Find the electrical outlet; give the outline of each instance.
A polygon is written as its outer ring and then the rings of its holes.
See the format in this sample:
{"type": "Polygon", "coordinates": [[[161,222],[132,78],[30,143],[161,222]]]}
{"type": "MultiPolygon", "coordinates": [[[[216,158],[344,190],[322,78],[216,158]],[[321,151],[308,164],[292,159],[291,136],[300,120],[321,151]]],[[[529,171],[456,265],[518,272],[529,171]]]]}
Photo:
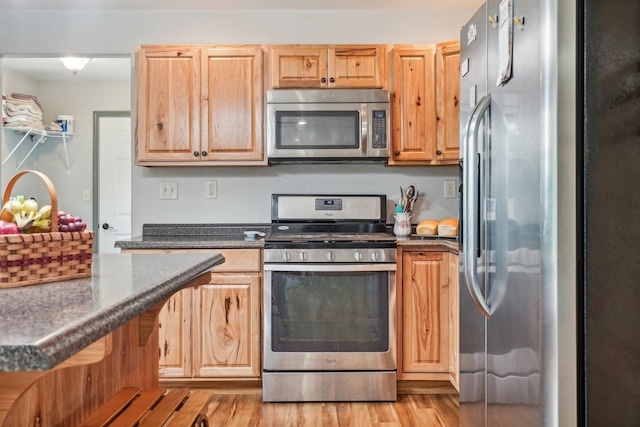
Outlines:
{"type": "Polygon", "coordinates": [[[456,182],[455,180],[445,180],[444,183],[444,198],[447,199],[454,199],[457,197],[456,182]]]}
{"type": "Polygon", "coordinates": [[[217,181],[213,180],[209,180],[205,182],[205,198],[210,199],[216,199],[217,197],[217,181]]]}
{"type": "Polygon", "coordinates": [[[178,185],[177,181],[166,181],[164,182],[160,182],[160,200],[174,200],[178,199],[178,185]]]}

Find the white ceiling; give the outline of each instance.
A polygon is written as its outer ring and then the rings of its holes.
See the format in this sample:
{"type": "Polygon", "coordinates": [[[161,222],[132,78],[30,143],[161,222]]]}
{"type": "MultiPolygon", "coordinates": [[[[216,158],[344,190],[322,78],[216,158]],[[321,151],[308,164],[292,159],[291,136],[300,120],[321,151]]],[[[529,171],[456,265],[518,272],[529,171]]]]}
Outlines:
{"type": "Polygon", "coordinates": [[[131,61],[129,57],[107,58],[92,58],[83,70],[74,75],[72,71],[66,69],[58,58],[21,58],[3,57],[2,62],[3,68],[13,70],[18,73],[36,81],[43,82],[96,82],[131,81],[131,61]]]}
{"type": "Polygon", "coordinates": [[[0,10],[385,10],[408,9],[464,9],[475,10],[482,4],[484,0],[0,0],[0,10]]]}
{"type": "MultiPolygon", "coordinates": [[[[0,0],[0,10],[153,10],[369,10],[432,9],[476,10],[484,0],[0,0]]],[[[11,69],[37,81],[56,82],[128,81],[131,77],[131,65],[130,58],[92,58],[85,68],[74,76],[72,72],[65,69],[57,58],[21,58],[3,57],[2,62],[4,67],[11,69]]]]}

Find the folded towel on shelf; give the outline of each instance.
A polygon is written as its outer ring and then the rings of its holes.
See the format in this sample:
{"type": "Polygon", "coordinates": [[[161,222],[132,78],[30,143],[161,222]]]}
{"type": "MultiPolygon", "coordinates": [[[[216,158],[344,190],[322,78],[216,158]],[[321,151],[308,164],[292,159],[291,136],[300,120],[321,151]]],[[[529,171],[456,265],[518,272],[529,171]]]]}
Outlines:
{"type": "Polygon", "coordinates": [[[9,98],[6,102],[4,106],[6,113],[10,115],[21,114],[30,114],[42,116],[43,112],[33,100],[25,101],[9,98]]]}
{"type": "Polygon", "coordinates": [[[50,131],[62,132],[62,127],[55,122],[49,122],[51,123],[47,124],[44,126],[45,130],[50,131]]]}
{"type": "Polygon", "coordinates": [[[12,93],[11,92],[11,97],[15,99],[26,100],[33,100],[39,107],[43,112],[43,107],[36,96],[26,94],[18,93],[14,93],[16,92],[12,93]]]}
{"type": "Polygon", "coordinates": [[[39,118],[31,116],[32,115],[20,114],[22,115],[8,116],[6,117],[6,121],[7,123],[11,123],[23,121],[27,122],[28,121],[36,121],[42,123],[42,120],[39,120],[39,118]]]}
{"type": "Polygon", "coordinates": [[[25,116],[21,117],[7,117],[3,127],[12,127],[16,128],[23,127],[30,127],[42,130],[44,130],[44,126],[42,121],[35,120],[25,116]]]}

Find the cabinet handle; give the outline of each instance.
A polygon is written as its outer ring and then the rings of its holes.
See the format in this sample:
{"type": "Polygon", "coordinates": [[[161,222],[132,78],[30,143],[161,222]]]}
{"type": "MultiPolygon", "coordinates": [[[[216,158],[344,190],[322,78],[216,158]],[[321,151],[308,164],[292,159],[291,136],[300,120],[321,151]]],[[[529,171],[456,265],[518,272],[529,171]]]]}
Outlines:
{"type": "Polygon", "coordinates": [[[197,151],[194,151],[193,155],[196,157],[199,157],[200,155],[201,154],[197,151]]]}
{"type": "Polygon", "coordinates": [[[322,77],[321,80],[322,83],[326,83],[326,78],[324,77],[322,77]]]}
{"type": "Polygon", "coordinates": [[[206,157],[207,155],[207,151],[202,151],[201,153],[202,157],[206,157]]]}
{"type": "Polygon", "coordinates": [[[436,150],[436,155],[441,155],[442,154],[441,150],[436,150]]]}
{"type": "Polygon", "coordinates": [[[163,123],[159,122],[161,123],[157,123],[157,128],[160,130],[164,129],[163,128],[163,123]]]}
{"type": "Polygon", "coordinates": [[[329,83],[334,83],[335,81],[335,80],[332,76],[329,81],[331,82],[329,83]]]}

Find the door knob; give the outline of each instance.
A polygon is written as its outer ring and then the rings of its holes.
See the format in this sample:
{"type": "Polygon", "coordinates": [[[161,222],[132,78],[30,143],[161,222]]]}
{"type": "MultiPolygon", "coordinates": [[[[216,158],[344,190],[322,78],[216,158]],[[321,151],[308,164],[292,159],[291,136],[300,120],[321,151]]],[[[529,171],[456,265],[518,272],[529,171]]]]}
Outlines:
{"type": "Polygon", "coordinates": [[[108,223],[104,223],[103,225],[102,223],[102,227],[104,230],[113,229],[113,227],[111,227],[108,223]]]}

